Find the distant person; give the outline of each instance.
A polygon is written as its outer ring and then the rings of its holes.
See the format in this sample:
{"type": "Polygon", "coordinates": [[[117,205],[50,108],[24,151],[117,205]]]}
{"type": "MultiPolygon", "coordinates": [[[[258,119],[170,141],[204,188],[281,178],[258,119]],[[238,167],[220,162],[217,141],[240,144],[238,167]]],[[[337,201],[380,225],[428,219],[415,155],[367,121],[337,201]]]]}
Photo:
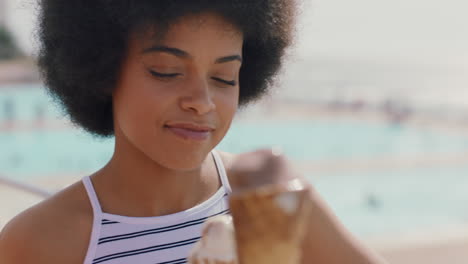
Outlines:
{"type": "Polygon", "coordinates": [[[34,121],[35,125],[34,124],[35,128],[43,128],[44,124],[45,114],[45,104],[40,102],[35,105],[35,117],[34,121]]]}
{"type": "Polygon", "coordinates": [[[392,124],[399,125],[404,122],[409,118],[412,113],[410,108],[409,107],[389,99],[387,99],[383,104],[382,108],[384,113],[392,124]]]}
{"type": "Polygon", "coordinates": [[[232,183],[243,177],[246,185],[279,183],[298,178],[309,188],[313,206],[303,250],[303,264],[379,263],[378,257],[355,240],[338,221],[311,186],[295,173],[284,156],[265,150],[235,155],[214,150],[226,134],[239,107],[248,104],[267,92],[282,63],[285,51],[292,41],[297,3],[291,0],[194,1],[190,0],[126,1],[82,0],[78,1],[42,0],[40,4],[39,27],[40,44],[39,61],[47,88],[62,104],[73,122],[96,136],[116,138],[113,157],[104,167],[15,217],[0,234],[0,264],[59,264],[69,263],[104,264],[127,263],[131,264],[184,263],[193,244],[200,239],[202,222],[215,215],[229,213],[228,200],[232,183]],[[244,172],[238,162],[246,159],[253,170],[244,172]],[[271,172],[270,164],[278,168],[271,172]]]}
{"type": "Polygon", "coordinates": [[[3,104],[4,123],[6,128],[9,129],[11,129],[14,125],[15,118],[14,107],[14,103],[12,99],[7,97],[3,104]]]}
{"type": "Polygon", "coordinates": [[[377,195],[373,193],[368,193],[370,194],[367,194],[365,199],[367,207],[373,210],[376,210],[380,208],[381,206],[381,202],[377,195]]]}

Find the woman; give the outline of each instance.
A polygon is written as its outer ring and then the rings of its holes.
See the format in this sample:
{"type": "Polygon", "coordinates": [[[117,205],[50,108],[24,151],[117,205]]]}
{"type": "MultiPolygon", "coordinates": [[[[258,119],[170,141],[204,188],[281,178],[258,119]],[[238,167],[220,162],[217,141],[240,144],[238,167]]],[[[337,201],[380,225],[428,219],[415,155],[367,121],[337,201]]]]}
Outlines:
{"type": "MultiPolygon", "coordinates": [[[[236,183],[243,176],[243,185],[280,182],[292,175],[288,162],[265,151],[236,155],[215,152],[214,148],[226,134],[239,106],[245,105],[264,94],[277,73],[286,49],[291,42],[296,5],[295,1],[281,0],[200,1],[188,0],[134,1],[86,0],[74,1],[42,0],[39,35],[41,43],[39,62],[48,90],[62,105],[74,123],[97,136],[115,136],[115,149],[112,158],[103,168],[17,216],[4,229],[0,238],[0,263],[185,263],[190,248],[200,237],[201,224],[211,216],[228,213],[227,201],[231,188],[229,182],[236,183]],[[268,173],[269,162],[277,163],[280,169],[276,176],[268,173]],[[246,159],[253,162],[246,168],[242,167],[246,159]]],[[[304,243],[304,263],[374,263],[375,258],[351,239],[321,203],[314,191],[310,191],[316,205],[310,227],[310,234],[304,243]]]]}

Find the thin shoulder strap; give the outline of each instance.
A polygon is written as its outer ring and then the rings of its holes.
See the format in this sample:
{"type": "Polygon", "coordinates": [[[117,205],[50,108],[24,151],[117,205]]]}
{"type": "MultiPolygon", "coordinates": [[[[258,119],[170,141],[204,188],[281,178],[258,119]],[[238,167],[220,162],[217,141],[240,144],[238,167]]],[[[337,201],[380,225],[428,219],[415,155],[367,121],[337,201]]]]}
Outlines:
{"type": "Polygon", "coordinates": [[[91,204],[93,209],[93,225],[90,240],[88,245],[88,249],[85,257],[84,264],[93,264],[93,259],[95,255],[98,243],[99,236],[101,228],[102,216],[102,211],[95,191],[91,180],[89,176],[84,176],[82,181],[86,190],[91,204]]]}
{"type": "Polygon", "coordinates": [[[214,149],[213,149],[211,153],[212,153],[218,173],[219,176],[221,180],[222,184],[226,190],[228,194],[231,194],[232,192],[231,185],[230,187],[229,181],[227,176],[226,171],[221,158],[218,152],[214,149]]]}
{"type": "Polygon", "coordinates": [[[93,209],[95,215],[101,214],[102,212],[100,204],[95,191],[91,180],[89,176],[84,176],[86,177],[83,177],[82,181],[86,190],[93,209]]]}

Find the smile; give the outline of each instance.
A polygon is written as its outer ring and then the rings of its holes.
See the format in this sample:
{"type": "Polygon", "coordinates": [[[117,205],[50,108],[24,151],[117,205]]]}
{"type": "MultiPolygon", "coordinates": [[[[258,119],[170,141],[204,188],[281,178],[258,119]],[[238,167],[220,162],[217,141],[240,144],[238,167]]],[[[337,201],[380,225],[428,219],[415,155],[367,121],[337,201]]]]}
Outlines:
{"type": "Polygon", "coordinates": [[[205,140],[208,138],[214,129],[211,128],[206,126],[201,126],[189,124],[176,124],[172,125],[167,125],[164,127],[177,136],[187,140],[187,139],[192,140],[200,141],[205,140]]]}

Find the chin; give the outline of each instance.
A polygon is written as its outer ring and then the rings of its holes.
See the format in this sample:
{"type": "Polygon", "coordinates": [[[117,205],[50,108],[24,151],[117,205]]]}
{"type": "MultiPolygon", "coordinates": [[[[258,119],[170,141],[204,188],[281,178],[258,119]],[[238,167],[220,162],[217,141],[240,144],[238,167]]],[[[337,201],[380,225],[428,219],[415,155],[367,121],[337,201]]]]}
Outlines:
{"type": "Polygon", "coordinates": [[[161,156],[152,158],[154,161],[158,163],[162,166],[174,170],[189,171],[194,170],[200,168],[203,163],[210,154],[210,151],[204,151],[201,150],[197,151],[187,151],[183,152],[177,151],[170,151],[166,152],[166,155],[161,156]]]}

